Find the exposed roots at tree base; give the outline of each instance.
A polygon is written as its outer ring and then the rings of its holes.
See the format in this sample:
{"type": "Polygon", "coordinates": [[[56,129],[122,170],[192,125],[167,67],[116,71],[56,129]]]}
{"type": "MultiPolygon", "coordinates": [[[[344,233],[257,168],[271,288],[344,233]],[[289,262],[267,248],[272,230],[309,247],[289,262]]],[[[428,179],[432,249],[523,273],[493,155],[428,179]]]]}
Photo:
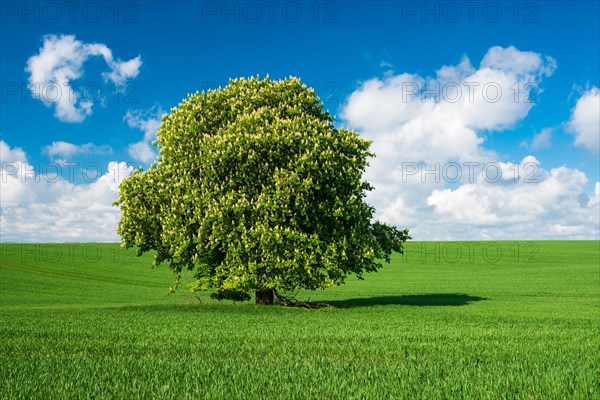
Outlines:
{"type": "Polygon", "coordinates": [[[274,293],[280,305],[290,307],[300,307],[310,309],[316,309],[329,307],[336,308],[326,303],[319,303],[299,301],[294,298],[282,296],[275,288],[274,293]]]}

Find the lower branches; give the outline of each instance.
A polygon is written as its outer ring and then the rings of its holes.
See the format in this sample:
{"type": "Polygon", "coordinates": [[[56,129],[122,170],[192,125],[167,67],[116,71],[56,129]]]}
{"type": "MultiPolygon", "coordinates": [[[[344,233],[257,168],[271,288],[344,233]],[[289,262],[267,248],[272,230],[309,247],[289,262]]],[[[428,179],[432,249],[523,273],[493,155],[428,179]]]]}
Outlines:
{"type": "Polygon", "coordinates": [[[292,296],[284,296],[279,293],[275,288],[273,291],[276,297],[279,304],[283,306],[294,307],[300,307],[310,309],[316,309],[328,307],[334,307],[326,303],[316,303],[308,301],[304,302],[305,301],[299,301],[292,296]]]}

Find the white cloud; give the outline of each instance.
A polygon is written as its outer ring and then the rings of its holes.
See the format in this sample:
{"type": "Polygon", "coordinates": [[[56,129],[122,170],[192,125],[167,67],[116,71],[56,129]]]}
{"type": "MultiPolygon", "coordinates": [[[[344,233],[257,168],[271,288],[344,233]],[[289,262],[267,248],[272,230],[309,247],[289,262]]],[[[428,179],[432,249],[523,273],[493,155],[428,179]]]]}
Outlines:
{"type": "Polygon", "coordinates": [[[590,208],[598,208],[600,204],[600,182],[596,182],[595,186],[594,195],[590,197],[588,204],[589,209],[590,208]]]}
{"type": "Polygon", "coordinates": [[[133,172],[133,168],[122,162],[110,162],[98,178],[85,183],[77,184],[65,177],[44,175],[35,172],[32,166],[28,163],[24,152],[17,148],[11,149],[6,142],[0,141],[3,168],[0,172],[2,187],[0,195],[0,234],[3,242],[72,242],[81,241],[110,242],[119,241],[116,229],[120,216],[119,208],[111,206],[118,197],[118,184],[133,172]]]}
{"type": "Polygon", "coordinates": [[[128,145],[128,153],[134,160],[139,161],[146,164],[150,164],[156,157],[156,153],[150,143],[145,141],[141,141],[128,145]]]}
{"type": "Polygon", "coordinates": [[[0,163],[3,167],[8,164],[13,163],[26,162],[26,156],[24,151],[20,148],[10,148],[7,143],[0,139],[0,163]]]}
{"type": "Polygon", "coordinates": [[[600,153],[600,91],[598,87],[593,87],[581,96],[572,112],[571,118],[568,125],[575,135],[575,144],[586,148],[596,154],[600,153]]]}
{"type": "Polygon", "coordinates": [[[52,159],[58,158],[67,159],[77,155],[102,154],[112,154],[113,150],[109,145],[96,145],[92,143],[88,143],[80,145],[73,144],[68,142],[60,141],[53,141],[50,145],[46,146],[43,150],[44,153],[49,155],[52,159]]]}
{"type": "Polygon", "coordinates": [[[0,183],[2,186],[0,192],[0,207],[8,202],[9,203],[13,203],[16,199],[21,198],[27,194],[24,186],[14,185],[9,185],[3,177],[15,174],[22,174],[22,171],[26,171],[27,161],[25,152],[19,148],[10,148],[7,143],[0,139],[0,176],[1,178],[0,183]]]}
{"type": "Polygon", "coordinates": [[[551,57],[547,56],[543,57],[538,53],[527,51],[521,51],[513,46],[507,48],[503,48],[499,46],[494,46],[488,50],[480,64],[481,68],[490,68],[518,75],[543,75],[550,76],[556,68],[556,61],[551,57]]]}
{"type": "Polygon", "coordinates": [[[76,81],[84,76],[83,64],[91,57],[100,55],[111,70],[102,74],[105,82],[111,82],[116,85],[122,85],[126,80],[137,76],[142,63],[139,56],[127,61],[122,61],[114,58],[112,52],[106,45],[98,43],[89,44],[77,40],[74,35],[46,35],[39,53],[28,58],[26,70],[29,74],[29,88],[35,98],[41,101],[48,107],[55,106],[55,117],[64,122],[80,122],[92,114],[92,96],[86,96],[78,86],[76,81]]]}
{"type": "Polygon", "coordinates": [[[144,140],[148,141],[152,141],[156,140],[158,130],[160,126],[163,113],[162,108],[155,106],[146,111],[136,110],[128,110],[123,119],[126,121],[129,127],[141,130],[144,134],[144,140]]]}
{"type": "Polygon", "coordinates": [[[157,133],[161,123],[163,112],[159,106],[155,106],[146,111],[136,110],[129,110],[125,115],[123,119],[131,128],[138,129],[144,133],[144,138],[140,141],[129,145],[128,150],[128,154],[135,160],[147,164],[152,162],[156,158],[157,154],[152,146],[152,142],[157,139],[157,133]]]}
{"type": "MultiPolygon", "coordinates": [[[[593,238],[598,236],[597,208],[586,192],[587,179],[582,172],[564,167],[546,172],[535,157],[527,156],[520,162],[501,162],[495,152],[484,147],[487,135],[509,129],[523,120],[536,103],[528,100],[530,89],[539,87],[543,78],[552,74],[557,63],[550,57],[531,52],[523,52],[513,47],[503,48],[495,46],[489,49],[476,69],[465,55],[457,66],[441,66],[434,78],[405,73],[370,79],[358,87],[348,98],[341,111],[345,125],[362,132],[364,136],[374,141],[371,149],[376,155],[366,173],[366,179],[376,187],[366,198],[375,207],[379,219],[410,229],[416,239],[520,239],[584,237],[593,238]]],[[[534,140],[536,148],[547,145],[552,131],[548,130],[534,140]]]]}
{"type": "Polygon", "coordinates": [[[483,179],[463,185],[454,190],[450,189],[435,189],[427,199],[428,205],[433,207],[433,219],[453,225],[456,230],[462,232],[458,237],[467,238],[481,238],[483,232],[495,239],[508,239],[512,238],[531,239],[574,238],[583,239],[598,238],[599,234],[600,212],[595,195],[585,195],[585,188],[588,180],[583,172],[562,166],[549,171],[541,170],[536,179],[528,181],[523,174],[518,181],[501,184],[487,182],[483,179]]]}
{"type": "Polygon", "coordinates": [[[479,132],[504,130],[513,126],[524,118],[535,103],[527,101],[531,85],[539,85],[540,77],[551,73],[555,67],[554,60],[548,61],[535,53],[525,52],[521,57],[519,51],[512,47],[505,49],[493,47],[486,54],[479,69],[474,69],[466,56],[457,66],[445,66],[439,69],[435,78],[425,78],[407,73],[368,80],[349,96],[341,114],[352,128],[364,131],[366,136],[374,140],[374,149],[383,162],[373,161],[387,169],[397,167],[395,160],[400,153],[403,160],[418,161],[477,160],[493,156],[490,152],[483,149],[484,136],[479,132]]]}
{"type": "Polygon", "coordinates": [[[121,85],[125,83],[127,79],[134,78],[138,75],[142,63],[140,55],[128,61],[115,61],[111,59],[111,61],[106,60],[108,64],[111,68],[111,71],[103,73],[102,75],[106,81],[111,81],[117,85],[121,85]]]}

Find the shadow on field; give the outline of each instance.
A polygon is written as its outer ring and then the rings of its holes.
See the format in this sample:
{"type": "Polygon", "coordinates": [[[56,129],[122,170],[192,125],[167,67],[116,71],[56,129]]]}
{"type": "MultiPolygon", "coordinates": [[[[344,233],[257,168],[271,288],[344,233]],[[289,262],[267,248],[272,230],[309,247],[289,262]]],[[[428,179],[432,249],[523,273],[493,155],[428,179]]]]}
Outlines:
{"type": "Polygon", "coordinates": [[[339,308],[361,307],[381,305],[398,305],[421,306],[460,306],[467,305],[474,302],[488,299],[476,296],[472,296],[464,294],[448,293],[435,293],[433,294],[407,295],[391,296],[387,296],[341,300],[325,301],[326,303],[339,308]]]}

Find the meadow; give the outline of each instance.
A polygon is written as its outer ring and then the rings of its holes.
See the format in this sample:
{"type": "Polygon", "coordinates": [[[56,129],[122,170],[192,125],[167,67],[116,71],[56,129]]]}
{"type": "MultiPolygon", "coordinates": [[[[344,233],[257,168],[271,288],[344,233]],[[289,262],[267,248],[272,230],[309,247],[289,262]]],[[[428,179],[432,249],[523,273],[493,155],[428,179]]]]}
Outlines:
{"type": "Polygon", "coordinates": [[[323,291],[298,293],[298,299],[325,302],[334,307],[318,309],[290,308],[211,300],[206,292],[198,297],[182,288],[174,295],[167,292],[175,278],[167,266],[151,269],[151,255],[135,257],[134,251],[120,249],[117,244],[0,244],[0,399],[138,398],[163,399],[207,398],[212,399],[427,399],[450,398],[491,399],[600,399],[599,341],[600,333],[600,241],[412,242],[377,273],[366,274],[362,282],[351,276],[343,286],[323,291]]]}

